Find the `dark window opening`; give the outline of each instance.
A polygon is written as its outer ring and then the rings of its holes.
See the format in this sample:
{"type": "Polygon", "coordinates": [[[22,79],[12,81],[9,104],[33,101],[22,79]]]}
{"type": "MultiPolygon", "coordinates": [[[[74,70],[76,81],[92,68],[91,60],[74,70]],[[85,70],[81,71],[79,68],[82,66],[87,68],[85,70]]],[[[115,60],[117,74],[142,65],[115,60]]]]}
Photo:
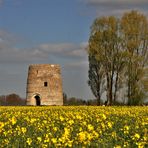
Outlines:
{"type": "Polygon", "coordinates": [[[44,82],[44,86],[47,87],[48,85],[48,83],[46,82],[44,82]]]}
{"type": "Polygon", "coordinates": [[[36,101],[36,105],[39,106],[41,105],[40,97],[37,95],[35,97],[36,101]]]}

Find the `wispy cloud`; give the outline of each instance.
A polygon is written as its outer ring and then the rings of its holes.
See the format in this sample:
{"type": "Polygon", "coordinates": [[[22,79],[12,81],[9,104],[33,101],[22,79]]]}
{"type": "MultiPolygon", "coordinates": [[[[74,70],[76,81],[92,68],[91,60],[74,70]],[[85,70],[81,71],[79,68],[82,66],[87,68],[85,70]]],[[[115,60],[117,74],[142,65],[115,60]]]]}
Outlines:
{"type": "Polygon", "coordinates": [[[49,43],[44,43],[46,44],[42,44],[37,47],[38,49],[39,50],[45,53],[52,54],[65,57],[67,56],[76,57],[74,58],[79,57],[83,57],[85,53],[84,54],[85,50],[85,46],[87,46],[83,43],[79,44],[67,43],[59,43],[55,44],[49,43]]]}
{"type": "Polygon", "coordinates": [[[0,50],[5,49],[12,46],[13,45],[17,42],[18,38],[13,34],[9,32],[4,30],[0,30],[0,50]]]}
{"type": "Polygon", "coordinates": [[[64,65],[64,69],[65,68],[69,70],[73,70],[71,69],[75,70],[77,69],[78,70],[83,70],[87,68],[88,67],[88,63],[87,59],[83,59],[85,60],[71,62],[64,65]]]}
{"type": "Polygon", "coordinates": [[[57,62],[61,62],[61,63],[66,60],[70,62],[73,60],[75,61],[76,60],[77,61],[85,59],[87,54],[85,50],[87,43],[73,44],[75,43],[55,43],[57,44],[51,43],[44,43],[33,47],[29,47],[25,48],[21,47],[18,48],[19,41],[18,40],[19,37],[16,36],[11,33],[8,32],[3,30],[0,30],[0,62],[3,63],[22,63],[20,62],[26,63],[39,62],[37,61],[47,62],[49,62],[47,61],[55,63],[57,59],[57,62]]]}
{"type": "Polygon", "coordinates": [[[95,10],[97,16],[99,16],[114,15],[119,16],[117,15],[122,15],[124,12],[132,10],[137,10],[142,12],[146,15],[148,15],[148,1],[146,0],[82,0],[86,5],[86,6],[95,8],[93,10],[93,11],[95,10]]]}

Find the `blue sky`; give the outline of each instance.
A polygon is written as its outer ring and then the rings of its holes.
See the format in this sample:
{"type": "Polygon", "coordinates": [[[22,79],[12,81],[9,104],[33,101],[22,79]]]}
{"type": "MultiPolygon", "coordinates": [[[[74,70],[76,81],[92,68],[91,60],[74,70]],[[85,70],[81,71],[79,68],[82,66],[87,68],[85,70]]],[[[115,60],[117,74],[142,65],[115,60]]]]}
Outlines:
{"type": "Polygon", "coordinates": [[[132,9],[141,11],[148,17],[148,0],[76,0],[0,0],[0,95],[6,95],[10,93],[16,93],[25,99],[26,95],[26,85],[27,73],[29,64],[38,63],[60,64],[62,68],[63,85],[63,89],[69,97],[73,96],[84,99],[94,98],[87,84],[88,76],[88,67],[87,54],[85,49],[89,38],[90,27],[96,17],[110,15],[114,15],[118,17],[126,11],[132,10],[132,9]]]}
{"type": "Polygon", "coordinates": [[[7,30],[13,31],[19,35],[23,36],[37,44],[45,42],[72,42],[79,43],[80,41],[87,40],[88,34],[88,27],[86,24],[90,23],[90,18],[92,17],[85,16],[82,12],[84,8],[83,3],[78,0],[23,0],[4,0],[4,2],[3,6],[1,6],[0,16],[1,20],[1,27],[2,27],[7,30]]]}

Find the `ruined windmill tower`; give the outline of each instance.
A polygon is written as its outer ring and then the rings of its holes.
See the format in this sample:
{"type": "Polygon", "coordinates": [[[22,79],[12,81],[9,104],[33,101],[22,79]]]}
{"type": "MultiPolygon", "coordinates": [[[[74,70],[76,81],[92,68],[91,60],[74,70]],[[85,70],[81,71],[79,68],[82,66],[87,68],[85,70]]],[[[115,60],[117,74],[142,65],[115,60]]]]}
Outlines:
{"type": "Polygon", "coordinates": [[[63,105],[63,100],[62,83],[61,74],[59,65],[41,64],[35,64],[29,66],[28,76],[27,83],[27,92],[26,90],[27,98],[27,105],[49,105],[63,105]]]}

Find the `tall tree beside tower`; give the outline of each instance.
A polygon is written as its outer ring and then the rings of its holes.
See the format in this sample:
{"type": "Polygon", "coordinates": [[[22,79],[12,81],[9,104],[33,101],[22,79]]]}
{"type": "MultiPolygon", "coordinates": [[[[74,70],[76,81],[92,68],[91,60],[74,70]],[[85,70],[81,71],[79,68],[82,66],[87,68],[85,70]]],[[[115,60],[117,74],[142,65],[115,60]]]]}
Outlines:
{"type": "Polygon", "coordinates": [[[147,66],[148,62],[148,22],[146,17],[142,14],[136,11],[132,11],[129,13],[125,13],[122,18],[121,21],[121,32],[122,36],[123,48],[128,52],[126,60],[127,61],[126,70],[127,86],[128,90],[127,91],[128,99],[128,103],[129,105],[134,104],[138,101],[141,101],[144,96],[143,84],[141,80],[143,79],[145,71],[145,67],[147,66]]]}
{"type": "MultiPolygon", "coordinates": [[[[111,105],[117,100],[117,94],[122,82],[124,82],[124,87],[127,88],[127,92],[128,102],[136,100],[135,98],[142,99],[143,95],[143,91],[141,86],[143,85],[141,81],[144,75],[144,69],[147,63],[148,53],[147,47],[148,37],[148,26],[146,17],[142,14],[136,11],[132,11],[128,13],[125,13],[121,19],[118,19],[112,16],[106,17],[97,18],[93,23],[91,30],[89,41],[88,49],[89,63],[89,85],[94,95],[95,86],[97,90],[101,90],[103,86],[99,85],[94,85],[94,79],[96,82],[100,82],[105,79],[105,84],[106,96],[108,104],[111,105]],[[121,81],[124,76],[124,81],[121,81]],[[97,68],[91,68],[95,66],[97,68]],[[94,75],[94,70],[96,74],[94,75]]],[[[101,96],[100,91],[98,91],[98,97],[100,100],[101,96]]]]}

